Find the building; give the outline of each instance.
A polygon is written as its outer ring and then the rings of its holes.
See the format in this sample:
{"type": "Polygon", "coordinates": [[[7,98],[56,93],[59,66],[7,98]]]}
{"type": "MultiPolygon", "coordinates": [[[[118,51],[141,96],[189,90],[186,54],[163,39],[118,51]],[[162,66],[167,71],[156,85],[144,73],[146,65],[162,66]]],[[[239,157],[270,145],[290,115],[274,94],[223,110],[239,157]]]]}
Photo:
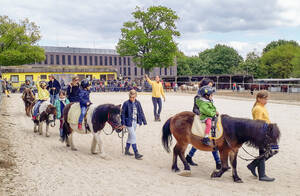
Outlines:
{"type": "MultiPolygon", "coordinates": [[[[138,78],[142,78],[145,74],[145,70],[137,67],[133,61],[131,56],[121,57],[115,50],[109,49],[102,49],[84,48],[64,47],[42,46],[45,50],[46,59],[42,62],[35,63],[36,65],[59,66],[110,66],[114,68],[117,72],[118,78],[120,76],[132,79],[138,78]]],[[[163,77],[166,76],[177,76],[177,65],[167,68],[154,68],[150,75],[151,76],[159,75],[163,77]]],[[[100,79],[106,79],[105,77],[100,79]]]]}

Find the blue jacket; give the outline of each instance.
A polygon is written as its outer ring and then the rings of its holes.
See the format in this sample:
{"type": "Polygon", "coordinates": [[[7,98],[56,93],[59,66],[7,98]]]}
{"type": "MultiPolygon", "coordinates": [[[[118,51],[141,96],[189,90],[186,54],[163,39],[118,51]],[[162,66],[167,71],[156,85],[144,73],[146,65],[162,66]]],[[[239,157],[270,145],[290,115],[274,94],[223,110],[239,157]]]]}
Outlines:
{"type": "MultiPolygon", "coordinates": [[[[123,103],[121,117],[121,124],[127,126],[127,127],[131,127],[132,126],[133,114],[133,103],[129,100],[128,100],[123,103]]],[[[137,109],[137,124],[142,125],[142,122],[145,126],[147,124],[145,116],[143,112],[143,110],[139,101],[137,100],[135,100],[135,102],[137,109]]]]}
{"type": "Polygon", "coordinates": [[[58,94],[61,88],[60,84],[59,83],[55,78],[53,82],[51,81],[48,82],[47,90],[49,90],[50,95],[51,95],[55,94],[54,95],[58,94]],[[57,89],[53,90],[50,88],[52,88],[54,87],[57,89]]]}
{"type": "Polygon", "coordinates": [[[87,103],[90,102],[91,102],[89,97],[90,93],[91,92],[87,90],[83,90],[81,89],[79,93],[79,98],[81,107],[82,106],[87,106],[87,103]]]}

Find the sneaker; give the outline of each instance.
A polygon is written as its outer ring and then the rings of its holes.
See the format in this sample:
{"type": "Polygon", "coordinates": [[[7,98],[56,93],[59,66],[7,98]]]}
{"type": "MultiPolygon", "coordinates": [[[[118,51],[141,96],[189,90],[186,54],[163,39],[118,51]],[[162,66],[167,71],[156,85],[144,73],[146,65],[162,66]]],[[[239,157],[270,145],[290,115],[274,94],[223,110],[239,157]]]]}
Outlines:
{"type": "Polygon", "coordinates": [[[205,145],[210,146],[210,139],[208,137],[204,137],[202,140],[202,143],[205,145]]]}
{"type": "Polygon", "coordinates": [[[78,128],[81,132],[83,130],[82,125],[82,123],[78,123],[78,128]]]}

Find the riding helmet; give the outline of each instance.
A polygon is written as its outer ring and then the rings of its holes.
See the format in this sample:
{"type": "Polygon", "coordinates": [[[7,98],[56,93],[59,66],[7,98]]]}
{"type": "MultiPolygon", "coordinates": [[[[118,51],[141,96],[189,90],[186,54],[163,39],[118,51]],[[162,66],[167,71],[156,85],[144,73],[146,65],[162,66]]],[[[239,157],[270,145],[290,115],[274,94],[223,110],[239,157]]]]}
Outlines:
{"type": "Polygon", "coordinates": [[[90,86],[90,82],[86,79],[85,79],[81,81],[81,87],[84,89],[90,86]]]}
{"type": "Polygon", "coordinates": [[[200,94],[202,97],[209,96],[215,92],[215,91],[211,86],[205,85],[207,86],[203,86],[200,90],[200,94]]]}

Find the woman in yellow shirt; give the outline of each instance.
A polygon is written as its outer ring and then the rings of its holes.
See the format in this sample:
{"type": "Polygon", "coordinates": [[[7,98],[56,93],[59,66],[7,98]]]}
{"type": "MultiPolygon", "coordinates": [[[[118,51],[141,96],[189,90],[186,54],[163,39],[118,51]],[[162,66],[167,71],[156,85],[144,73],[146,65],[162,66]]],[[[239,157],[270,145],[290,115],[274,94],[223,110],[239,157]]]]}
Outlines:
{"type": "MultiPolygon", "coordinates": [[[[268,124],[270,124],[269,116],[268,112],[265,107],[265,106],[267,103],[268,97],[269,95],[267,91],[263,90],[258,92],[256,97],[256,101],[252,109],[252,115],[254,120],[260,120],[264,121],[268,124]]],[[[276,178],[271,178],[266,175],[265,172],[265,163],[266,159],[267,158],[263,157],[259,159],[256,159],[249,164],[248,163],[247,167],[251,172],[254,176],[257,176],[255,171],[256,167],[258,168],[259,178],[260,181],[274,181],[275,179],[276,178]]],[[[259,149],[259,155],[261,155],[265,153],[264,149],[259,149]]]]}

